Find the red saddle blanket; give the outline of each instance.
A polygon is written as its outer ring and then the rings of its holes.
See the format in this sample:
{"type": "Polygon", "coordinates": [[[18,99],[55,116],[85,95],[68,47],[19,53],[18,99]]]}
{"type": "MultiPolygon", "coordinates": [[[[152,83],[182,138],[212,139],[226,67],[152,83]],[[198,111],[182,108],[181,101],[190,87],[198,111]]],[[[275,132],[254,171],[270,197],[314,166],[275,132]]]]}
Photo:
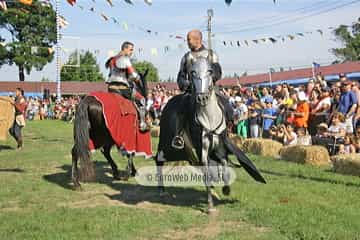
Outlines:
{"type": "MultiPolygon", "coordinates": [[[[102,105],[104,118],[105,118],[106,125],[117,147],[125,150],[129,153],[134,153],[138,156],[141,155],[147,158],[152,157],[151,140],[150,131],[142,133],[139,129],[139,123],[136,109],[132,102],[116,93],[100,92],[93,92],[88,95],[95,97],[102,105]]],[[[89,145],[91,150],[96,149],[91,139],[89,145]]]]}

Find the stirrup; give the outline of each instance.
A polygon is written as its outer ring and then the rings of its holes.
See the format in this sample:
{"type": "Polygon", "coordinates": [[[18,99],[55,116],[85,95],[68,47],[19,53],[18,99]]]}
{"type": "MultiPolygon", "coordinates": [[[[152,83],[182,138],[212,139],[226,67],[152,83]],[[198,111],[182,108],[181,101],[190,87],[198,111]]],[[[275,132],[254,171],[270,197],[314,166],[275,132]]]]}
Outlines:
{"type": "Polygon", "coordinates": [[[182,136],[175,136],[172,141],[172,144],[171,144],[173,148],[178,149],[183,149],[184,147],[184,140],[182,136]]]}
{"type": "Polygon", "coordinates": [[[146,132],[150,130],[150,126],[146,123],[144,122],[140,122],[139,127],[140,131],[142,132],[146,132]]]}

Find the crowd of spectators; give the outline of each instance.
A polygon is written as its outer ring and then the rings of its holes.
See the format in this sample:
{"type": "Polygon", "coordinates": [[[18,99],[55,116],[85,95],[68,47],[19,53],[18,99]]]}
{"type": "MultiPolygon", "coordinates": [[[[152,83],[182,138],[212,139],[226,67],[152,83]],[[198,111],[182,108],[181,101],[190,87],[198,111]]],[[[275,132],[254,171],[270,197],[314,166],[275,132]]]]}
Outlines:
{"type": "MultiPolygon", "coordinates": [[[[331,154],[360,152],[360,84],[356,81],[349,81],[345,75],[339,75],[339,81],[331,82],[324,81],[324,76],[319,75],[311,79],[305,84],[297,85],[281,84],[270,87],[245,87],[239,86],[220,89],[227,96],[234,110],[234,123],[230,130],[242,138],[266,138],[273,139],[287,145],[293,145],[297,144],[304,145],[318,144],[326,146],[331,154]]],[[[80,100],[79,96],[65,97],[59,101],[52,97],[48,99],[32,98],[27,99],[28,104],[26,116],[28,120],[59,119],[71,122],[74,120],[76,107],[80,100]]],[[[180,93],[178,89],[168,90],[165,86],[158,84],[149,91],[147,98],[147,108],[153,119],[153,124],[157,125],[164,107],[170,98],[180,93]]]]}
{"type": "MultiPolygon", "coordinates": [[[[360,85],[358,81],[349,81],[344,74],[339,74],[339,81],[327,82],[322,75],[318,75],[314,78],[309,79],[308,83],[298,85],[282,84],[271,87],[244,87],[240,86],[220,88],[228,98],[234,110],[234,124],[231,128],[232,132],[243,138],[269,138],[280,142],[285,145],[322,145],[326,147],[330,154],[343,154],[360,152],[360,85]]],[[[162,110],[171,97],[180,93],[178,90],[168,90],[159,84],[150,91],[147,97],[147,109],[152,113],[157,125],[162,110]]]]}
{"type": "Polygon", "coordinates": [[[160,84],[157,84],[156,86],[149,91],[147,98],[147,110],[153,118],[153,122],[155,125],[159,124],[161,113],[167,102],[174,96],[180,94],[180,92],[178,89],[168,90],[167,91],[166,87],[160,84]]]}
{"type": "Polygon", "coordinates": [[[272,88],[266,87],[243,87],[239,86],[230,88],[223,89],[224,94],[228,96],[230,102],[234,108],[234,113],[235,121],[232,129],[234,133],[244,138],[270,138],[280,142],[286,145],[293,145],[297,144],[304,145],[318,144],[326,146],[331,154],[344,153],[342,154],[360,152],[360,94],[359,83],[356,81],[349,81],[345,75],[340,75],[340,80],[331,84],[325,80],[320,74],[313,79],[310,79],[307,84],[292,86],[288,84],[277,85],[272,88]]]}
{"type": "Polygon", "coordinates": [[[79,95],[74,97],[64,97],[59,100],[55,100],[55,98],[42,99],[37,97],[30,97],[27,99],[27,103],[26,116],[27,120],[35,120],[54,119],[58,119],[71,122],[74,120],[75,116],[76,105],[81,101],[79,95]]]}

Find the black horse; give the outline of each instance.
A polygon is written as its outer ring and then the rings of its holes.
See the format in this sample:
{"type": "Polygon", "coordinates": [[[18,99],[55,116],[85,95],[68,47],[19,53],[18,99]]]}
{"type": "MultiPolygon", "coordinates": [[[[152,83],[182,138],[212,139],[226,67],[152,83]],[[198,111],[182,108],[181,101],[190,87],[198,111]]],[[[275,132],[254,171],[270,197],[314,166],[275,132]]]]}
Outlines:
{"type": "MultiPolygon", "coordinates": [[[[82,181],[91,181],[95,179],[95,174],[94,167],[90,159],[89,140],[92,139],[96,150],[97,149],[101,148],[101,152],[107,160],[111,167],[114,179],[126,180],[131,176],[135,176],[136,170],[133,161],[134,154],[128,154],[123,151],[122,153],[127,156],[128,160],[126,175],[122,179],[120,176],[117,165],[113,160],[110,153],[112,147],[115,143],[109,131],[106,126],[105,120],[103,114],[103,109],[101,104],[94,96],[86,96],[80,101],[76,111],[74,125],[74,144],[72,150],[72,171],[71,178],[74,185],[75,189],[80,188],[79,176],[82,181]],[[77,163],[80,158],[80,176],[79,173],[77,163]]],[[[142,95],[147,97],[147,87],[146,76],[149,70],[146,70],[144,74],[140,74],[141,81],[137,86],[137,88],[142,95]]]]}
{"type": "MultiPolygon", "coordinates": [[[[163,110],[160,122],[160,138],[158,146],[158,151],[155,159],[159,176],[162,176],[162,167],[165,161],[174,161],[187,160],[193,165],[198,165],[202,166],[206,177],[204,182],[208,193],[208,209],[211,213],[214,209],[211,190],[212,184],[208,180],[212,174],[210,166],[216,166],[221,165],[224,172],[222,174],[224,183],[223,192],[226,195],[230,194],[228,163],[229,163],[228,154],[234,154],[244,169],[256,180],[260,182],[265,183],[264,179],[250,160],[238,147],[231,142],[227,134],[225,115],[223,109],[224,107],[219,104],[212,78],[213,70],[207,58],[200,58],[195,62],[190,70],[190,75],[192,86],[191,94],[184,94],[173,97],[167,104],[163,110]],[[172,147],[171,142],[176,132],[173,123],[178,120],[177,114],[184,114],[178,109],[184,109],[185,105],[187,117],[184,137],[185,141],[185,149],[179,150],[172,147]],[[193,147],[196,153],[193,153],[193,147]]],[[[165,193],[163,182],[163,177],[159,177],[158,184],[161,196],[165,193]]]]}

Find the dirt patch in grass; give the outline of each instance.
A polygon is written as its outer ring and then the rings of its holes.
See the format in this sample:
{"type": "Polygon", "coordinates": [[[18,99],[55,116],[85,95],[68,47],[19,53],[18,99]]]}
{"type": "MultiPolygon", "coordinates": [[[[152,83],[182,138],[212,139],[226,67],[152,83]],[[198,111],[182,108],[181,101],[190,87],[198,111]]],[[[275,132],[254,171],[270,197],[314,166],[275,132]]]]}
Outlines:
{"type": "Polygon", "coordinates": [[[222,220],[218,218],[218,212],[214,215],[210,215],[208,221],[205,225],[194,227],[184,230],[171,230],[167,232],[161,237],[158,239],[169,239],[173,240],[184,239],[216,239],[216,236],[223,232],[228,232],[230,228],[232,232],[242,231],[253,232],[257,234],[261,234],[266,233],[270,231],[270,229],[266,227],[258,227],[243,221],[227,221],[223,222],[222,220]]]}
{"type": "Polygon", "coordinates": [[[259,233],[266,233],[271,231],[271,229],[267,227],[262,227],[253,225],[243,221],[227,221],[222,225],[226,228],[233,228],[237,230],[240,229],[247,229],[254,232],[259,233]]]}
{"type": "Polygon", "coordinates": [[[17,212],[23,210],[21,207],[18,206],[20,205],[19,201],[9,201],[11,202],[7,202],[5,206],[0,206],[0,212],[17,212]]]}
{"type": "Polygon", "coordinates": [[[194,227],[184,230],[171,230],[167,232],[161,237],[158,239],[169,239],[173,240],[188,239],[204,239],[213,238],[219,234],[220,234],[221,230],[221,223],[215,219],[218,219],[214,216],[210,216],[209,219],[208,223],[202,226],[198,227],[194,227]]]}
{"type": "Polygon", "coordinates": [[[160,204],[153,203],[146,201],[139,202],[135,204],[128,204],[116,198],[110,198],[107,196],[115,196],[119,194],[119,192],[109,188],[105,190],[103,189],[94,189],[91,191],[82,193],[84,199],[67,203],[59,203],[58,205],[59,207],[80,208],[93,208],[100,207],[119,206],[124,207],[137,208],[154,211],[159,212],[165,212],[167,207],[160,204]]]}
{"type": "Polygon", "coordinates": [[[18,207],[14,206],[16,207],[12,207],[0,208],[0,212],[17,212],[22,210],[22,208],[18,207]]]}

